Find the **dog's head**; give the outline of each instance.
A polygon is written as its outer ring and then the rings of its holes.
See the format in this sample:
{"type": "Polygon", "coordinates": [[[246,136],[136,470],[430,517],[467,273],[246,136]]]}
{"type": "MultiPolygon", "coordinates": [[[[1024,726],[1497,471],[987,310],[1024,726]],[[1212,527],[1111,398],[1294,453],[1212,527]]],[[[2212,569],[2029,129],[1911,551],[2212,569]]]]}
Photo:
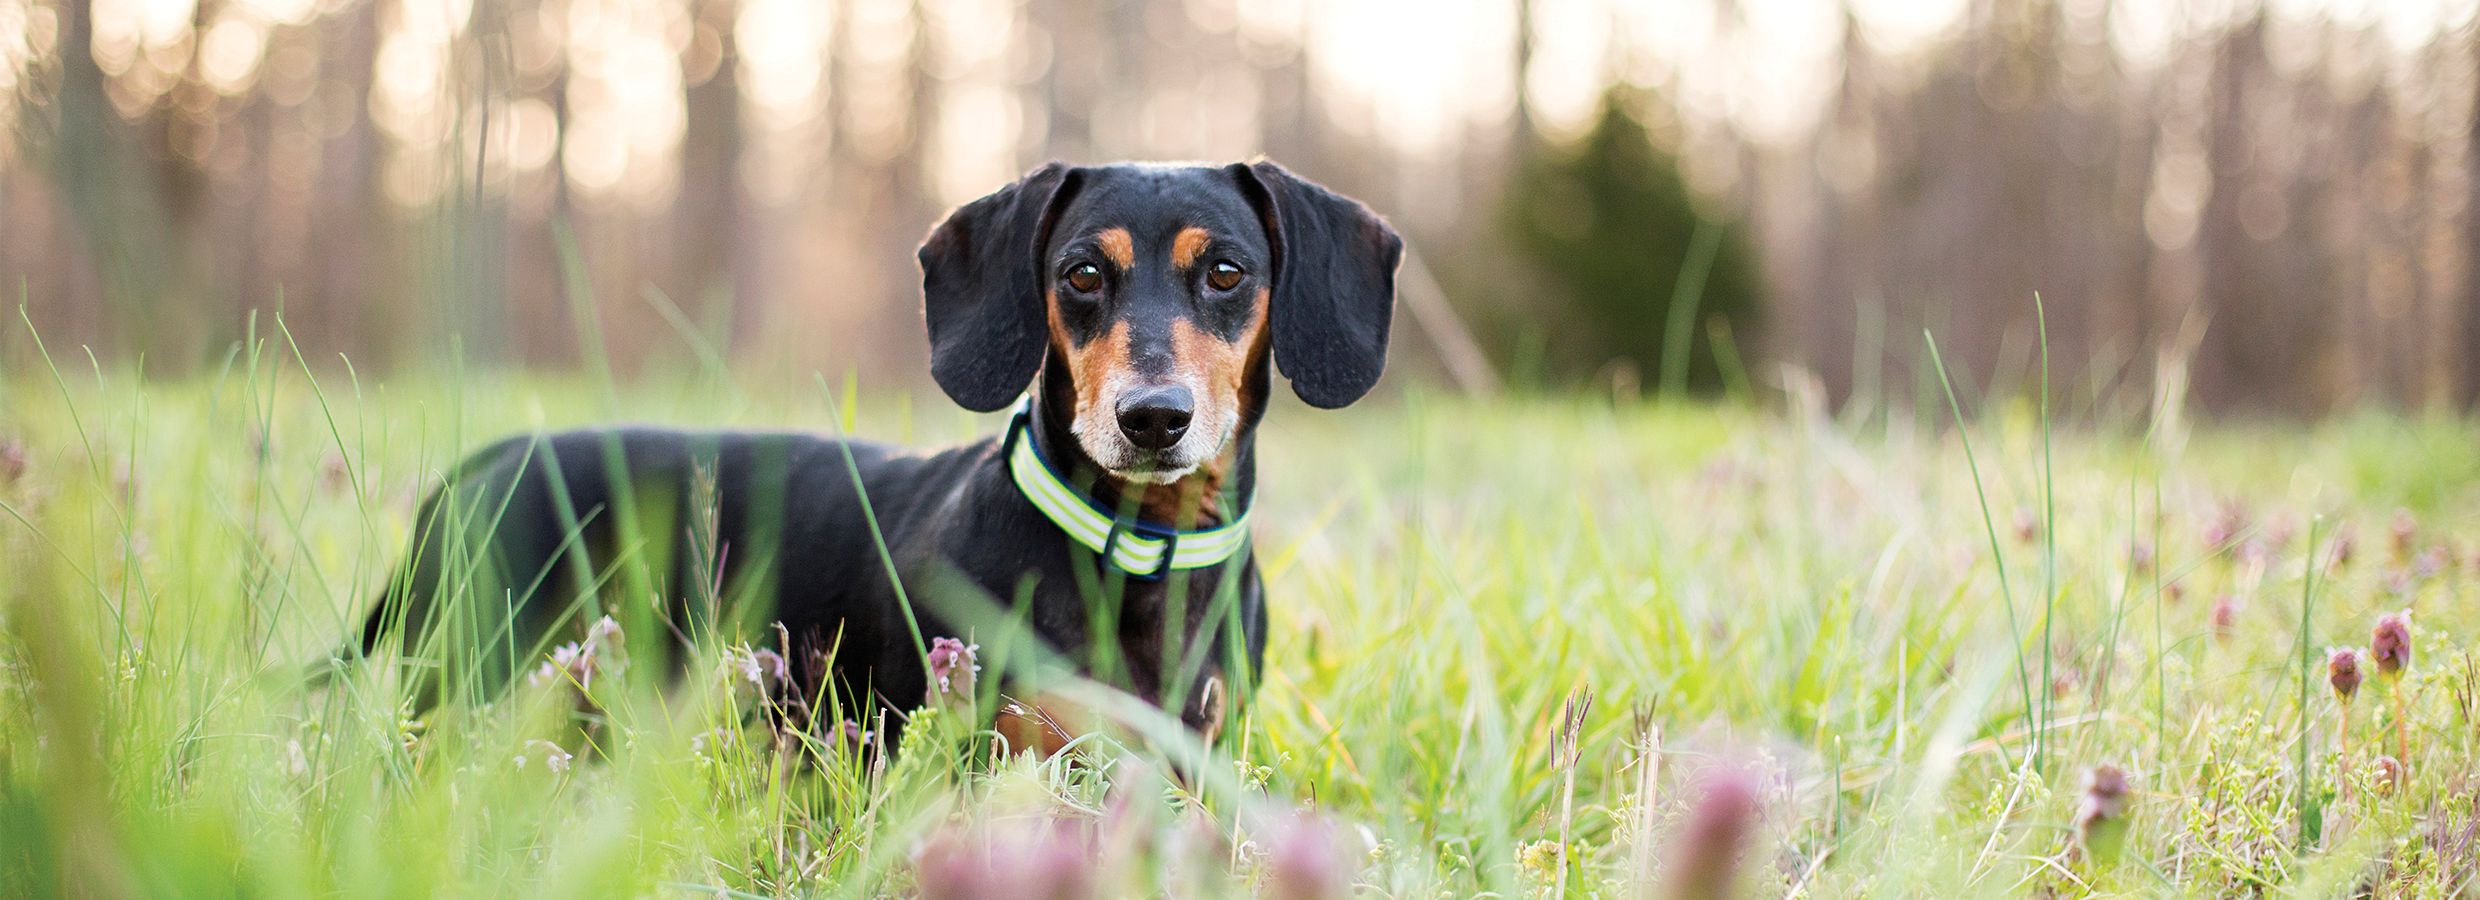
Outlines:
{"type": "Polygon", "coordinates": [[[979,412],[1002,408],[1024,390],[1048,358],[1074,397],[1070,429],[1084,453],[1113,474],[1134,481],[1173,481],[1219,455],[1235,434],[1263,410],[1268,355],[1306,402],[1327,409],[1349,404],[1369,391],[1382,371],[1401,243],[1395,232],[1363,205],[1297,177],[1270,161],[1214,168],[1141,165],[1074,167],[1053,163],[958,209],[934,229],[919,251],[934,377],[956,403],[979,412]]]}

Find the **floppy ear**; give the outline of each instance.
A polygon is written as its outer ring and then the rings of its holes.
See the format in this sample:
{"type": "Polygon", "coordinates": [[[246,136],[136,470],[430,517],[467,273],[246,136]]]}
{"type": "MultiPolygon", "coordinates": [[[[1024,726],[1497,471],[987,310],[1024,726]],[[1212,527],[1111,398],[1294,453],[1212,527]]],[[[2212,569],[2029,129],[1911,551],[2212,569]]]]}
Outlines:
{"type": "Polygon", "coordinates": [[[931,232],[916,254],[923,271],[923,296],[934,380],[958,405],[983,413],[1005,406],[1026,388],[1039,366],[1046,348],[1041,254],[1047,240],[1052,211],[1071,193],[1076,171],[1057,161],[1027,173],[1017,182],[956,209],[931,232]]]}
{"type": "Polygon", "coordinates": [[[1330,409],[1348,405],[1366,394],[1376,383],[1384,366],[1394,292],[1394,279],[1403,246],[1398,234],[1363,204],[1298,177],[1272,161],[1230,165],[1229,170],[1258,209],[1276,258],[1270,314],[1275,361],[1301,398],[1313,406],[1330,409]]]}

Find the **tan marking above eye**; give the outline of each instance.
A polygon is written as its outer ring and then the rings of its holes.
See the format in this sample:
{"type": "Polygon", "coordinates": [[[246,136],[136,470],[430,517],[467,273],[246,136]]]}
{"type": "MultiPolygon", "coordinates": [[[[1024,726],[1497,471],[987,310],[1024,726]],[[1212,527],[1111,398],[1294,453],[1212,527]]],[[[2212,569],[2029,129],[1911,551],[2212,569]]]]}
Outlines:
{"type": "Polygon", "coordinates": [[[1243,389],[1262,328],[1265,292],[1260,291],[1248,323],[1237,340],[1229,341],[1199,329],[1187,318],[1174,319],[1172,333],[1174,356],[1184,365],[1194,366],[1205,376],[1206,396],[1201,399],[1200,418],[1206,418],[1208,411],[1237,413],[1243,389]]]}
{"type": "Polygon", "coordinates": [[[1104,255],[1123,272],[1132,270],[1135,258],[1132,237],[1128,229],[1115,227],[1103,230],[1095,236],[1095,240],[1104,255]]]}
{"type": "Polygon", "coordinates": [[[1212,242],[1211,234],[1203,228],[1191,226],[1183,229],[1177,234],[1172,244],[1170,262],[1176,269],[1185,270],[1191,268],[1212,242]]]}

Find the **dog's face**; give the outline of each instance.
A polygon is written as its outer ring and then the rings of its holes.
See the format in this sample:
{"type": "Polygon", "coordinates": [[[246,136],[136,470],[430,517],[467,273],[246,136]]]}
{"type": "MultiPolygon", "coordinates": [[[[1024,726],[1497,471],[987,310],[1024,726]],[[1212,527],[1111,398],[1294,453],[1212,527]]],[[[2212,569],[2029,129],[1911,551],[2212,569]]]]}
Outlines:
{"type": "Polygon", "coordinates": [[[1070,429],[1083,453],[1113,474],[1132,481],[1174,481],[1216,457],[1262,408],[1270,356],[1307,402],[1329,408],[1351,403],[1373,386],[1382,368],[1400,240],[1363,206],[1262,162],[1216,168],[1139,165],[1075,168],[1053,164],[954,212],[934,230],[920,251],[934,375],[954,400],[971,410],[997,409],[1020,393],[1047,359],[1070,396],[1070,429]]]}
{"type": "Polygon", "coordinates": [[[1265,228],[1237,183],[1215,169],[1121,168],[1093,172],[1054,218],[1045,252],[1045,319],[1051,364],[1061,366],[1072,390],[1071,432],[1088,457],[1115,474],[1137,481],[1173,481],[1218,455],[1246,417],[1260,408],[1273,260],[1265,228]]]}

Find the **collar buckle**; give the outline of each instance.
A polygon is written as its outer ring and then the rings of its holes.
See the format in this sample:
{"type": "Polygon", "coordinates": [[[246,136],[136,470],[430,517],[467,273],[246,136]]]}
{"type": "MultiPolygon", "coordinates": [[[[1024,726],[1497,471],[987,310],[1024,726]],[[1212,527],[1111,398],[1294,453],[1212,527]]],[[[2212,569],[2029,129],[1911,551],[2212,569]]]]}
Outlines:
{"type": "Polygon", "coordinates": [[[1181,535],[1176,531],[1164,529],[1141,520],[1125,517],[1114,517],[1098,555],[1106,565],[1126,572],[1130,577],[1140,581],[1153,582],[1165,579],[1173,567],[1181,535]],[[1158,542],[1161,549],[1156,566],[1151,571],[1141,571],[1121,565],[1117,555],[1122,537],[1131,534],[1139,538],[1158,542]]]}

